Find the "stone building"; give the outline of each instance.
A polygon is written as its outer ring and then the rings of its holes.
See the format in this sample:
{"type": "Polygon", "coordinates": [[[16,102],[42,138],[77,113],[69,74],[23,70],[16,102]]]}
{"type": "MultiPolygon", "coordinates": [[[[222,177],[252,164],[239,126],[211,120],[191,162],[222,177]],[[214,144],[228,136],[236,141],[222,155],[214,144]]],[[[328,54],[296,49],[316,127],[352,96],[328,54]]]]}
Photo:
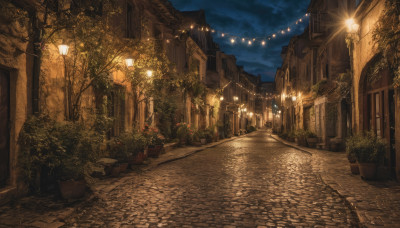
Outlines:
{"type": "MultiPolygon", "coordinates": [[[[67,87],[65,77],[73,75],[75,69],[70,64],[74,59],[74,46],[70,44],[68,54],[64,56],[59,53],[58,44],[68,44],[71,34],[66,30],[62,39],[40,46],[44,40],[42,36],[45,22],[42,16],[45,8],[41,2],[20,0],[11,2],[1,1],[2,8],[0,30],[0,44],[5,48],[0,49],[0,63],[1,97],[0,110],[1,120],[0,159],[0,199],[6,199],[13,195],[23,194],[26,189],[19,183],[18,172],[18,136],[22,126],[28,116],[39,113],[47,113],[53,118],[59,121],[68,120],[75,118],[84,122],[91,121],[94,111],[106,101],[107,115],[114,119],[112,128],[108,137],[116,136],[135,127],[142,129],[146,122],[157,125],[157,114],[154,110],[154,102],[151,97],[145,97],[145,88],[135,87],[127,81],[124,70],[115,70],[107,76],[111,83],[113,92],[106,95],[95,89],[90,83],[84,84],[88,88],[81,92],[79,102],[72,105],[67,101],[73,97],[67,87]],[[79,104],[80,112],[76,111],[79,104]]],[[[114,29],[114,35],[128,42],[136,40],[148,41],[153,43],[158,49],[165,53],[170,62],[174,64],[177,73],[186,73],[189,65],[194,65],[201,80],[205,81],[207,57],[197,43],[189,37],[180,36],[185,28],[182,14],[173,8],[169,1],[159,0],[144,1],[136,0],[120,2],[121,14],[112,17],[109,26],[114,29]]],[[[199,116],[193,113],[191,100],[181,93],[177,103],[182,105],[177,107],[182,115],[182,121],[192,122],[195,127],[199,126],[199,116]]],[[[70,11],[84,3],[77,3],[72,1],[67,4],[55,3],[51,9],[54,13],[70,11]]],[[[124,53],[118,60],[124,63],[126,58],[138,57],[138,53],[124,53]]],[[[153,76],[153,69],[147,69],[147,76],[153,76]]],[[[93,13],[101,15],[101,11],[93,13]]]]}
{"type": "MultiPolygon", "coordinates": [[[[374,0],[357,1],[357,7],[354,16],[354,22],[357,26],[356,29],[349,34],[351,45],[351,54],[353,61],[352,67],[353,71],[353,100],[352,113],[353,120],[352,125],[354,132],[359,133],[366,131],[373,131],[379,136],[387,140],[389,147],[385,156],[385,160],[384,164],[387,169],[386,172],[399,179],[400,175],[400,142],[400,106],[400,95],[399,88],[394,88],[393,81],[393,76],[390,72],[387,63],[378,69],[376,80],[371,80],[374,74],[371,70],[381,61],[383,57],[373,37],[374,30],[380,17],[385,13],[386,8],[385,1],[374,0]]],[[[399,53],[399,49],[394,51],[399,53]]]]}
{"type": "Polygon", "coordinates": [[[293,131],[297,129],[307,129],[317,134],[320,139],[320,147],[330,149],[344,146],[344,139],[348,136],[350,129],[350,116],[351,111],[348,97],[338,92],[337,88],[343,77],[350,69],[350,61],[345,41],[346,35],[342,24],[336,22],[338,15],[347,14],[352,10],[352,1],[334,1],[312,0],[308,8],[309,24],[301,35],[295,36],[291,39],[289,45],[282,49],[283,66],[277,71],[276,77],[277,89],[280,95],[280,102],[282,114],[282,130],[286,132],[293,131]]]}

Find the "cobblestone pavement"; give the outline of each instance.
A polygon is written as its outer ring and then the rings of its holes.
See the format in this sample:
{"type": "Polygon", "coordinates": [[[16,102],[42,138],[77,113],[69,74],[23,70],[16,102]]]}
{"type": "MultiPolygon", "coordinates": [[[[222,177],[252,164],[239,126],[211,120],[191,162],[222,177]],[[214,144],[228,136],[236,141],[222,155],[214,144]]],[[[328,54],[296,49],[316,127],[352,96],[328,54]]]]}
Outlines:
{"type": "Polygon", "coordinates": [[[64,221],[66,226],[89,227],[97,226],[102,227],[232,227],[304,226],[339,227],[357,226],[357,218],[340,196],[324,184],[312,170],[310,155],[288,147],[268,137],[266,132],[258,132],[245,137],[208,149],[184,159],[165,164],[152,170],[133,176],[107,194],[103,194],[99,200],[79,209],[64,221]]]}
{"type": "Polygon", "coordinates": [[[377,181],[365,181],[361,179],[359,175],[355,175],[351,174],[345,152],[333,152],[302,147],[296,145],[292,143],[285,141],[273,135],[274,138],[290,146],[306,151],[312,155],[312,166],[315,173],[319,173],[323,181],[342,196],[355,209],[360,222],[363,226],[370,227],[382,226],[389,227],[400,227],[400,183],[393,180],[377,181]]]}

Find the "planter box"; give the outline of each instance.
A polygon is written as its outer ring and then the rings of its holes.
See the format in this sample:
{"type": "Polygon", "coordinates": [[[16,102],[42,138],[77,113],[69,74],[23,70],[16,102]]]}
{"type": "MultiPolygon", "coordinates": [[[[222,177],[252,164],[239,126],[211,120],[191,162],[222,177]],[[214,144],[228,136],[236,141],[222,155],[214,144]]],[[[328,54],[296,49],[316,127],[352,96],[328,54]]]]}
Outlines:
{"type": "Polygon", "coordinates": [[[122,173],[126,172],[126,171],[128,167],[128,163],[126,162],[127,163],[123,163],[119,164],[120,168],[120,173],[122,173]]]}
{"type": "Polygon", "coordinates": [[[307,143],[309,147],[314,148],[315,148],[318,142],[318,138],[307,138],[307,143]]]}
{"type": "Polygon", "coordinates": [[[140,152],[134,156],[128,161],[129,165],[141,165],[145,159],[145,154],[143,150],[142,152],[140,152]]]}
{"type": "Polygon", "coordinates": [[[372,180],[376,178],[376,171],[377,165],[374,163],[358,163],[360,172],[360,176],[364,179],[368,180],[372,180]]]}
{"type": "Polygon", "coordinates": [[[76,199],[81,198],[85,195],[86,189],[86,184],[85,180],[81,180],[77,181],[73,180],[68,180],[66,181],[60,181],[59,184],[60,191],[62,198],[67,199],[76,199]]]}
{"type": "Polygon", "coordinates": [[[156,145],[154,146],[149,146],[147,152],[147,153],[149,157],[153,157],[155,158],[159,157],[160,154],[163,149],[163,145],[156,145]]]}
{"type": "Polygon", "coordinates": [[[350,170],[352,174],[359,175],[360,173],[358,163],[350,163],[350,170]]]}

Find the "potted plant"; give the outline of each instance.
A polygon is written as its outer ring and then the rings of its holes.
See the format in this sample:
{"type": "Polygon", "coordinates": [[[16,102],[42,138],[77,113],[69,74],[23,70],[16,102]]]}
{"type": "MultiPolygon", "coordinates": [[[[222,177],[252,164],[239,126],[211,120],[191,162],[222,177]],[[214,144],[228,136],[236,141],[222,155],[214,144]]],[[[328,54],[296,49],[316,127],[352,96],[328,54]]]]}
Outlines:
{"type": "Polygon", "coordinates": [[[145,153],[146,148],[147,144],[147,140],[144,136],[144,135],[139,132],[133,132],[132,135],[132,146],[131,148],[132,152],[132,156],[128,159],[128,163],[131,165],[138,165],[142,164],[147,157],[147,153],[145,153]]]}
{"type": "Polygon", "coordinates": [[[288,134],[288,139],[287,137],[288,141],[292,142],[296,142],[295,141],[296,136],[294,131],[290,131],[288,134]]]}
{"type": "Polygon", "coordinates": [[[375,179],[376,177],[377,165],[383,158],[386,150],[387,144],[385,140],[381,138],[376,136],[374,132],[368,132],[363,135],[359,135],[353,136],[348,139],[347,147],[348,147],[350,151],[354,152],[354,154],[358,163],[361,177],[365,179],[375,179]]]}
{"type": "Polygon", "coordinates": [[[194,130],[190,129],[190,124],[182,123],[177,123],[177,132],[178,144],[182,146],[183,145],[191,145],[193,140],[193,131],[194,130]]]}
{"type": "Polygon", "coordinates": [[[306,135],[305,133],[307,143],[309,147],[314,148],[315,148],[318,142],[318,139],[316,134],[310,131],[306,131],[306,135]]]}
{"type": "Polygon", "coordinates": [[[204,145],[207,143],[206,138],[204,131],[205,130],[198,130],[197,133],[201,144],[204,145]]]}
{"type": "Polygon", "coordinates": [[[148,146],[147,153],[149,157],[158,157],[161,152],[163,148],[164,139],[163,138],[159,133],[158,129],[153,127],[150,127],[146,124],[145,128],[144,128],[142,133],[147,140],[148,142],[148,146]]]}
{"type": "Polygon", "coordinates": [[[357,142],[358,141],[356,137],[352,137],[348,139],[346,145],[346,153],[348,160],[350,164],[350,169],[351,173],[357,175],[360,173],[358,163],[357,165],[357,161],[355,153],[355,145],[357,142]]]}
{"type": "Polygon", "coordinates": [[[40,191],[42,186],[38,186],[38,179],[40,183],[54,184],[58,184],[61,194],[63,198],[78,198],[84,195],[86,187],[86,183],[84,179],[89,162],[93,162],[98,158],[99,146],[103,139],[103,136],[91,130],[79,123],[67,122],[56,122],[46,115],[42,115],[37,117],[35,116],[29,118],[24,124],[19,136],[18,142],[21,146],[20,160],[21,170],[29,185],[35,190],[40,191]],[[48,179],[49,175],[55,179],[48,179]],[[57,182],[51,183],[49,180],[57,182]]]}
{"type": "Polygon", "coordinates": [[[307,131],[303,130],[304,129],[300,129],[295,132],[296,138],[296,143],[300,146],[307,146],[307,131]]]}

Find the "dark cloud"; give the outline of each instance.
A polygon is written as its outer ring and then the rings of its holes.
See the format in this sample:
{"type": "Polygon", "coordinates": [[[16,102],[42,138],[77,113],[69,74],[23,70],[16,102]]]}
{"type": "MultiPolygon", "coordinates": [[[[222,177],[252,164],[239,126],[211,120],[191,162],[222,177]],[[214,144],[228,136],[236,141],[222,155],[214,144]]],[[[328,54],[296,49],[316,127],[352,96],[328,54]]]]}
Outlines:
{"type": "MultiPolygon", "coordinates": [[[[265,37],[288,27],[299,18],[304,16],[310,0],[210,0],[170,0],[177,9],[183,11],[204,9],[206,13],[207,21],[215,30],[234,35],[248,37],[265,37]]],[[[281,64],[281,47],[287,45],[292,36],[302,33],[306,24],[305,23],[290,28],[293,30],[289,33],[272,40],[268,41],[266,47],[261,47],[258,43],[250,47],[238,41],[234,46],[230,44],[228,38],[220,38],[217,32],[214,37],[216,42],[220,44],[221,49],[226,53],[236,55],[239,65],[243,65],[246,71],[253,74],[261,74],[264,80],[273,81],[276,70],[281,64]]]]}

